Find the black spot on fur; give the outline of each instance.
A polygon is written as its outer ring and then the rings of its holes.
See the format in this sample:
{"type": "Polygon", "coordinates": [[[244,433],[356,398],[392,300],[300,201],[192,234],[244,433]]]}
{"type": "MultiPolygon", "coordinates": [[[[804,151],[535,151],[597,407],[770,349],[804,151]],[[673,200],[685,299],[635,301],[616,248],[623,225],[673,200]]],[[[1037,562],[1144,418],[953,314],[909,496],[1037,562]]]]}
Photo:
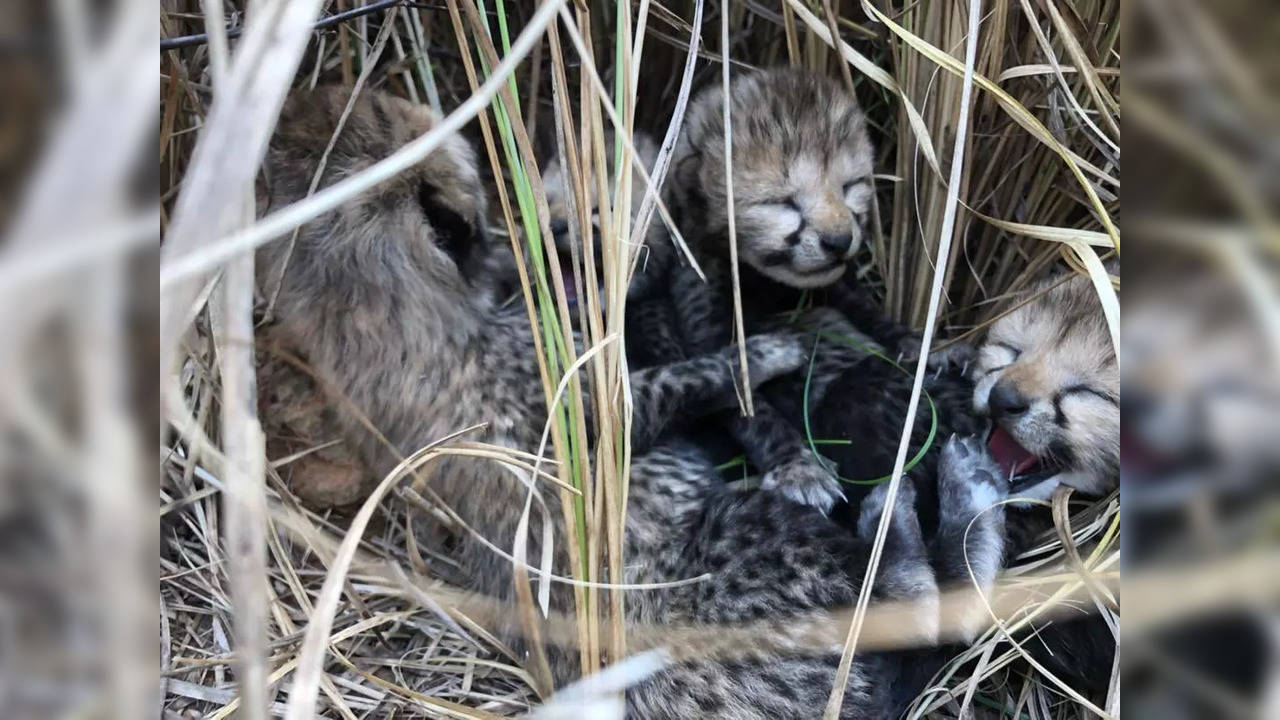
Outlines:
{"type": "Polygon", "coordinates": [[[724,709],[723,703],[716,696],[708,694],[700,694],[695,696],[699,709],[710,717],[715,716],[722,712],[724,709]]]}
{"type": "Polygon", "coordinates": [[[1073,467],[1076,463],[1075,454],[1070,445],[1060,439],[1054,441],[1050,446],[1049,453],[1058,463],[1066,467],[1073,467]]]}
{"type": "Polygon", "coordinates": [[[799,696],[794,687],[785,678],[773,673],[767,673],[764,677],[765,682],[770,686],[773,692],[793,703],[799,701],[799,696]]]}
{"type": "Polygon", "coordinates": [[[791,260],[791,253],[788,251],[775,251],[765,255],[762,259],[762,263],[767,266],[776,266],[789,264],[791,260]]]}

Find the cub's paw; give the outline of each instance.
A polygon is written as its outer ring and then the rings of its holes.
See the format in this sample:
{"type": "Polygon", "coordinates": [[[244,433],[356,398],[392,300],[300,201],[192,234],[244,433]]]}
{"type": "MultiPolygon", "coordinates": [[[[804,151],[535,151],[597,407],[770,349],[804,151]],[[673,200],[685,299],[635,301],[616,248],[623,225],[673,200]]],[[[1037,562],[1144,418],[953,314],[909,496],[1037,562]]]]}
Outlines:
{"type": "MultiPolygon", "coordinates": [[[[916,487],[909,478],[903,477],[897,493],[883,551],[881,568],[875,582],[875,592],[888,599],[908,602],[912,607],[912,621],[906,624],[907,633],[924,644],[936,644],[939,632],[939,611],[940,603],[937,580],[920,527],[916,504],[916,487]]],[[[869,545],[873,544],[887,504],[889,483],[881,483],[863,501],[859,513],[857,529],[858,537],[869,545]]]]}
{"type": "MultiPolygon", "coordinates": [[[[888,498],[889,482],[879,484],[864,498],[860,507],[857,530],[859,536],[869,541],[874,537],[888,498]]],[[[916,490],[912,480],[905,476],[901,480],[895,501],[892,525],[907,528],[918,523],[916,505],[916,490]]]]}
{"type": "MultiPolygon", "coordinates": [[[[804,342],[800,334],[779,332],[753,335],[747,339],[747,351],[750,383],[753,388],[777,377],[797,371],[807,363],[808,359],[804,342]]],[[[725,350],[729,360],[736,366],[738,362],[738,352],[736,347],[730,347],[725,350]]]]}
{"type": "Polygon", "coordinates": [[[839,482],[829,464],[808,449],[802,453],[774,467],[765,474],[761,485],[763,489],[779,493],[796,503],[814,507],[827,515],[838,500],[844,500],[844,494],[839,482]]]}
{"type": "Polygon", "coordinates": [[[956,372],[967,375],[977,356],[977,350],[966,342],[957,342],[939,350],[932,351],[928,358],[928,368],[945,373],[956,372]]]}
{"type": "MultiPolygon", "coordinates": [[[[932,349],[927,358],[927,367],[934,373],[955,373],[966,374],[977,356],[977,350],[972,346],[963,342],[948,344],[945,339],[935,338],[932,344],[935,349],[932,349]]],[[[898,357],[907,362],[916,362],[921,355],[922,347],[922,337],[912,334],[899,340],[895,349],[898,357]]]]}
{"type": "Polygon", "coordinates": [[[940,507],[945,515],[955,514],[965,522],[975,514],[993,506],[1007,498],[1010,483],[983,443],[975,436],[961,437],[953,435],[944,446],[939,461],[938,488],[940,507]]]}

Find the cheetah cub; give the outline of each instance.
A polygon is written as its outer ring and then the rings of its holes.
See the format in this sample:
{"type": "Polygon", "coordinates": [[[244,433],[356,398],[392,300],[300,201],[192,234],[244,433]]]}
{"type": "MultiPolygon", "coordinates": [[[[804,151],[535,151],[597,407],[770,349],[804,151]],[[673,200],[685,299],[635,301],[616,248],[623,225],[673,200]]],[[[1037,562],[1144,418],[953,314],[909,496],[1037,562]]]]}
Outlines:
{"type": "Polygon", "coordinates": [[[1120,458],[1120,374],[1116,353],[1097,294],[1088,278],[1080,275],[1043,280],[1017,301],[1022,304],[993,323],[979,351],[975,369],[974,410],[992,419],[991,452],[1013,482],[1015,496],[1045,500],[1063,483],[1089,495],[1105,495],[1118,485],[1120,458]]]}
{"type": "MultiPolygon", "coordinates": [[[[479,175],[471,148],[455,136],[417,166],[302,227],[280,289],[276,311],[279,335],[382,434],[376,437],[344,412],[338,430],[368,466],[384,472],[401,455],[467,427],[483,424],[477,439],[526,452],[536,451],[547,414],[526,310],[496,303],[493,278],[480,271],[493,247],[487,237],[479,175]]],[[[826,609],[852,605],[864,574],[871,538],[849,533],[814,510],[770,492],[740,493],[728,489],[698,447],[675,440],[651,446],[635,441],[624,546],[625,582],[663,584],[660,588],[628,596],[627,622],[706,624],[825,617],[826,609]],[[674,583],[706,574],[704,583],[674,583]]],[[[629,716],[644,718],[768,718],[809,716],[825,703],[839,661],[838,648],[821,647],[785,656],[750,657],[729,663],[706,659],[670,666],[626,691],[629,716]]],[[[426,469],[428,486],[466,528],[500,546],[513,541],[530,488],[538,495],[528,534],[531,557],[540,556],[544,527],[553,539],[556,574],[569,574],[564,529],[553,485],[522,480],[482,457],[450,456],[426,469]]],[[[301,198],[348,96],[341,89],[296,95],[287,103],[267,157],[263,211],[301,198]]],[[[733,352],[724,351],[632,373],[635,428],[659,428],[666,418],[734,402],[733,352]]],[[[322,185],[357,171],[433,128],[438,120],[428,109],[373,92],[359,100],[329,158],[322,185]]],[[[907,600],[920,606],[922,628],[936,626],[936,583],[907,492],[899,495],[876,589],[877,597],[907,600]]],[[[979,515],[978,503],[1004,491],[985,454],[956,440],[945,464],[957,498],[948,521],[953,529],[982,525],[971,534],[999,547],[1002,521],[994,514],[979,515]]],[[[854,665],[842,717],[886,717],[901,670],[889,659],[867,656],[854,665]]],[[[512,562],[466,533],[454,553],[474,590],[508,601],[514,597],[512,562]]],[[[803,363],[803,346],[793,334],[755,335],[746,340],[754,383],[794,371],[803,363]]],[[[262,278],[279,277],[287,246],[277,241],[259,251],[262,278]]],[[[568,648],[551,656],[557,683],[576,676],[577,653],[568,648]]],[[[572,606],[572,593],[555,583],[551,603],[561,612],[572,606]]],[[[882,495],[863,507],[870,528],[888,500],[882,495]]],[[[498,629],[514,648],[523,648],[512,628],[498,629]]],[[[984,568],[981,582],[995,577],[984,568]]]]}
{"type": "MultiPolygon", "coordinates": [[[[745,324],[749,331],[768,326],[773,316],[797,308],[802,291],[830,287],[846,275],[847,263],[862,243],[872,199],[873,152],[865,118],[855,99],[827,77],[790,69],[772,69],[739,76],[731,85],[733,202],[745,324]]],[[[678,225],[709,279],[704,284],[689,267],[672,265],[669,293],[685,349],[695,354],[728,344],[732,338],[732,295],[721,86],[705,88],[691,103],[673,161],[674,174],[668,183],[668,202],[678,225]]],[[[841,486],[794,425],[785,421],[765,396],[756,397],[754,417],[729,419],[731,431],[753,465],[765,471],[764,485],[826,511],[842,496],[841,486]]],[[[831,312],[820,329],[870,340],[831,312]]],[[[845,349],[822,360],[830,364],[853,362],[866,353],[845,349]]],[[[828,373],[820,367],[812,393],[820,395],[828,373]]]]}
{"type": "MultiPolygon", "coordinates": [[[[845,273],[846,263],[860,247],[872,199],[873,148],[867,133],[867,122],[855,99],[826,77],[792,69],[772,69],[741,76],[731,83],[729,100],[732,119],[734,218],[740,260],[770,280],[795,288],[816,288],[831,285],[845,273]]],[[[722,89],[717,84],[702,91],[691,101],[673,159],[674,175],[668,187],[680,227],[702,258],[728,261],[728,209],[723,138],[722,89]]]]}

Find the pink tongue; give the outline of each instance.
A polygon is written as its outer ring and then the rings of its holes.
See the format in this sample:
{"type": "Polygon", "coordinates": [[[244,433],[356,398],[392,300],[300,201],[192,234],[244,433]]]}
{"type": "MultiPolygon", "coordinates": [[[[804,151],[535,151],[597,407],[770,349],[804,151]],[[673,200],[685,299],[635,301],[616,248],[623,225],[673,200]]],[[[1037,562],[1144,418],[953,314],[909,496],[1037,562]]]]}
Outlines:
{"type": "Polygon", "coordinates": [[[989,446],[992,457],[1003,469],[1008,477],[1015,477],[1033,468],[1040,463],[1039,458],[1032,454],[1015,441],[1007,432],[997,426],[990,439],[989,446]]]}

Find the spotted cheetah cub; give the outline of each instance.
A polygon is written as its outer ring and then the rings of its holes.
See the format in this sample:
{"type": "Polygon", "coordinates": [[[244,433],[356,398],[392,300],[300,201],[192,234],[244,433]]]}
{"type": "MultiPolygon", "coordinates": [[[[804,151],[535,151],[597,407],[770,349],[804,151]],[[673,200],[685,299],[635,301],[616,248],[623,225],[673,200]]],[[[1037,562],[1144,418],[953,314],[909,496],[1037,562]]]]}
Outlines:
{"type": "MultiPolygon", "coordinates": [[[[524,452],[537,451],[547,414],[526,309],[495,303],[494,279],[479,271],[493,250],[484,225],[483,195],[473,152],[456,136],[415,167],[303,226],[283,278],[276,310],[279,335],[382,434],[379,438],[344,413],[338,430],[369,467],[383,473],[402,455],[468,427],[483,426],[472,437],[524,452]]],[[[812,509],[771,492],[740,493],[727,488],[699,447],[676,439],[651,446],[633,437],[636,452],[630,476],[624,550],[624,581],[660,586],[627,596],[628,623],[731,624],[825,616],[827,609],[853,604],[866,571],[871,529],[888,500],[882,494],[864,507],[864,531],[855,536],[812,509]],[[706,575],[702,583],[673,582],[706,575]]],[[[725,662],[707,658],[670,666],[627,691],[628,716],[642,718],[765,718],[810,716],[827,701],[839,660],[839,648],[825,647],[725,662]]],[[[569,562],[556,488],[471,456],[450,456],[424,469],[428,488],[459,517],[457,523],[500,547],[515,538],[528,491],[537,493],[528,534],[530,557],[541,556],[544,528],[554,541],[554,571],[566,576],[569,562]]],[[[302,198],[347,97],[345,90],[326,90],[296,96],[287,103],[267,158],[264,212],[302,198]]],[[[659,428],[667,417],[734,402],[733,352],[724,351],[632,373],[633,428],[659,428]]],[[[376,92],[360,100],[333,148],[322,184],[350,175],[433,128],[438,120],[426,109],[376,92]]],[[[936,586],[908,492],[899,495],[875,590],[878,598],[918,600],[923,625],[936,627],[936,586]]],[[[980,445],[956,440],[945,464],[958,498],[951,519],[956,530],[977,522],[992,531],[978,534],[1000,544],[999,517],[979,514],[979,503],[1004,491],[980,445]]],[[[900,670],[888,658],[859,657],[852,671],[842,717],[885,717],[900,670]]],[[[470,534],[463,534],[454,553],[472,588],[502,600],[514,598],[512,562],[470,534]]],[[[793,335],[759,335],[747,339],[753,383],[796,370],[804,360],[803,346],[793,335]]],[[[262,277],[277,278],[288,246],[277,241],[258,252],[262,277]]],[[[577,654],[568,648],[551,656],[557,683],[576,676],[577,654]]],[[[573,605],[567,586],[554,584],[552,606],[563,612],[573,605]]],[[[498,629],[518,652],[524,647],[510,627],[498,629]]]]}
{"type": "MultiPolygon", "coordinates": [[[[797,289],[829,286],[845,273],[846,263],[861,245],[872,198],[871,179],[873,156],[866,120],[855,99],[826,77],[793,69],[772,69],[739,77],[731,83],[730,110],[732,116],[734,219],[740,260],[771,280],[797,289]]],[[[702,257],[728,261],[728,209],[723,138],[722,89],[718,85],[705,89],[691,102],[673,160],[675,174],[668,186],[681,229],[702,257]]]]}
{"type": "MultiPolygon", "coordinates": [[[[871,203],[873,153],[865,118],[855,99],[827,77],[790,69],[772,69],[739,76],[731,84],[733,206],[741,279],[744,320],[749,332],[770,322],[771,317],[796,307],[803,291],[831,287],[846,274],[847,263],[862,244],[871,203]]],[[[669,291],[686,351],[699,354],[732,341],[732,300],[722,90],[718,84],[702,91],[691,103],[675,154],[667,199],[675,220],[709,279],[705,284],[686,266],[672,266],[669,291]]],[[[753,465],[765,471],[764,485],[826,511],[842,496],[840,486],[794,425],[785,421],[764,396],[755,401],[755,417],[730,419],[731,430],[753,465]]],[[[823,358],[827,363],[853,362],[863,354],[849,350],[823,358]]],[[[824,330],[847,335],[860,334],[836,321],[824,330]]],[[[811,391],[818,397],[827,373],[821,371],[811,391]]],[[[830,303],[855,319],[841,303],[830,303]]]]}

